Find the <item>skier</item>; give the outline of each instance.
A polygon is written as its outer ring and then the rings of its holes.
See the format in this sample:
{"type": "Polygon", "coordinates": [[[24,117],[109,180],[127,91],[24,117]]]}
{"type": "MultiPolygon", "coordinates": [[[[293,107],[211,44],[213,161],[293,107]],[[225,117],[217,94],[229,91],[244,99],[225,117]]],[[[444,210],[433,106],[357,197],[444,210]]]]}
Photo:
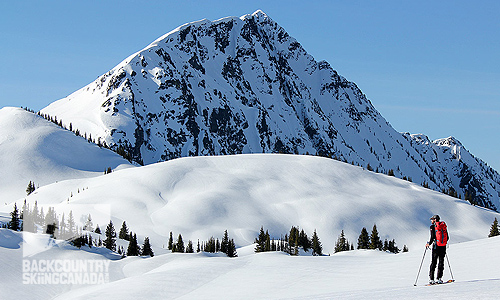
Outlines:
{"type": "Polygon", "coordinates": [[[427,249],[432,244],[432,258],[429,275],[430,279],[429,284],[439,284],[443,283],[442,279],[444,267],[444,261],[446,253],[446,245],[449,238],[445,222],[440,222],[440,218],[439,215],[435,215],[430,218],[431,222],[430,231],[430,240],[427,242],[426,247],[427,249]],[[434,276],[436,265],[438,266],[437,279],[438,280],[434,281],[434,276]],[[439,258],[439,265],[437,263],[439,258]]]}

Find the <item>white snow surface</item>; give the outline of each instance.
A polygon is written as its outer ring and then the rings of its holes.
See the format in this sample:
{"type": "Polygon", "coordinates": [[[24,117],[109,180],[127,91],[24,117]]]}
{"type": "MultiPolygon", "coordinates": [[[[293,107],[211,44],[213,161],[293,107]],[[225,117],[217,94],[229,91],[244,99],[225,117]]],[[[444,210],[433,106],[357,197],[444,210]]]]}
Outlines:
{"type": "Polygon", "coordinates": [[[81,137],[77,137],[71,132],[62,129],[41,117],[20,108],[7,107],[0,109],[0,179],[0,204],[9,203],[26,195],[25,191],[29,181],[34,181],[37,186],[41,186],[61,180],[97,176],[102,174],[109,166],[113,169],[131,167],[129,163],[113,152],[89,143],[81,137]]]}
{"type": "MultiPolygon", "coordinates": [[[[104,229],[109,220],[98,216],[98,207],[107,206],[117,232],[124,219],[141,242],[149,235],[156,256],[152,258],[130,257],[121,260],[100,248],[77,250],[65,242],[58,242],[56,246],[33,256],[39,259],[110,260],[110,282],[100,285],[22,285],[23,250],[29,247],[37,249],[48,242],[44,234],[16,233],[6,229],[0,229],[0,289],[4,295],[18,299],[68,299],[130,299],[140,297],[151,299],[216,299],[335,299],[384,298],[422,299],[437,295],[445,299],[494,299],[500,293],[497,250],[500,242],[498,238],[485,239],[496,213],[421,187],[415,184],[330,159],[311,156],[268,154],[247,154],[230,156],[183,158],[141,167],[118,170],[110,174],[87,178],[67,180],[41,187],[26,199],[29,205],[37,201],[39,206],[54,206],[58,214],[72,210],[77,221],[82,214],[91,213],[95,224],[104,229]],[[429,233],[429,217],[437,212],[448,225],[451,239],[448,253],[456,283],[441,286],[423,287],[427,279],[430,251],[426,255],[417,288],[413,286],[429,233]],[[309,255],[294,257],[281,253],[253,253],[253,242],[262,225],[275,238],[289,232],[291,226],[300,226],[310,235],[316,229],[327,256],[315,257],[309,255]],[[231,259],[220,255],[170,253],[165,248],[170,230],[176,236],[181,233],[185,241],[207,240],[211,236],[221,238],[225,228],[236,243],[239,257],[231,259]],[[405,243],[410,249],[409,253],[392,254],[375,251],[362,250],[333,254],[333,246],[342,229],[354,245],[363,226],[370,232],[376,222],[381,238],[395,239],[400,249],[405,243]]],[[[0,210],[4,223],[12,207],[11,203],[0,210]]],[[[127,242],[119,240],[117,244],[127,247],[127,242]]],[[[446,266],[445,279],[451,276],[446,266]]]]}
{"type": "MultiPolygon", "coordinates": [[[[252,244],[262,225],[275,239],[288,233],[292,226],[301,226],[311,237],[315,228],[327,252],[331,252],[340,231],[344,230],[349,240],[356,244],[358,235],[364,226],[370,231],[375,223],[382,239],[395,239],[399,246],[407,245],[413,250],[427,239],[429,217],[437,213],[449,224],[451,240],[455,242],[469,241],[484,236],[497,213],[472,206],[467,202],[426,189],[413,183],[373,172],[331,159],[309,156],[270,154],[243,154],[245,155],[182,158],[146,166],[119,170],[107,175],[89,178],[68,180],[44,186],[26,198],[28,204],[33,205],[36,201],[39,206],[54,206],[57,213],[68,213],[72,209],[77,221],[90,213],[93,217],[93,222],[103,228],[109,222],[109,214],[117,230],[124,219],[132,230],[140,236],[150,236],[156,248],[165,245],[171,230],[175,236],[181,233],[185,241],[205,240],[212,236],[220,238],[226,229],[239,247],[252,244]],[[102,206],[110,207],[108,215],[98,213],[102,206]]],[[[13,202],[1,209],[5,214],[12,210],[13,202]]],[[[23,198],[18,201],[18,207],[22,206],[23,198]]]]}
{"type": "MultiPolygon", "coordinates": [[[[149,258],[131,257],[120,260],[113,259],[109,261],[110,283],[98,285],[21,285],[21,263],[23,242],[18,249],[0,244],[0,262],[2,266],[0,285],[3,299],[33,299],[34,295],[39,299],[206,299],[356,299],[364,298],[375,299],[427,299],[431,298],[448,299],[496,299],[500,293],[498,266],[500,262],[496,251],[500,245],[500,238],[486,238],[469,242],[453,244],[448,248],[449,265],[445,267],[444,278],[451,278],[450,267],[456,282],[439,286],[425,286],[431,251],[426,251],[424,262],[416,287],[413,286],[424,251],[424,247],[405,253],[395,255],[372,250],[358,250],[320,257],[306,256],[295,257],[276,252],[255,254],[247,249],[238,249],[240,256],[233,259],[214,255],[168,253],[149,258]]],[[[64,243],[54,248],[39,256],[46,259],[99,260],[105,257],[92,250],[77,250],[64,243]]],[[[8,236],[16,240],[10,244],[14,246],[22,240],[23,234],[0,228],[0,242],[8,236]]],[[[44,238],[29,238],[38,242],[44,238]]],[[[30,233],[23,233],[30,236],[40,236],[30,233]]]]}

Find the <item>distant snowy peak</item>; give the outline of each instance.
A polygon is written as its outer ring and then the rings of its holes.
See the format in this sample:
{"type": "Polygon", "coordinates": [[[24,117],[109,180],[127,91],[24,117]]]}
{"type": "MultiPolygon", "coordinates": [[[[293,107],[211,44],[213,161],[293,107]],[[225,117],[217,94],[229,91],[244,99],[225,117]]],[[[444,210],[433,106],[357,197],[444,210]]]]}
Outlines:
{"type": "Polygon", "coordinates": [[[491,200],[500,198],[500,175],[483,161],[477,158],[473,155],[455,138],[451,137],[430,141],[427,136],[420,134],[412,134],[404,133],[403,135],[420,155],[423,160],[426,164],[425,172],[431,174],[436,181],[443,182],[446,190],[452,188],[461,196],[481,206],[496,209],[500,207],[497,202],[491,200]]]}
{"type": "MultiPolygon", "coordinates": [[[[51,104],[41,111],[58,117],[78,129],[104,141],[114,149],[122,148],[137,162],[147,164],[188,156],[236,154],[241,153],[272,153],[317,154],[334,157],[382,172],[393,170],[397,177],[410,177],[414,182],[427,183],[432,189],[462,189],[456,175],[448,173],[448,161],[440,161],[448,156],[434,155],[435,146],[422,146],[416,139],[397,133],[380,114],[356,85],[338,74],[326,61],[317,62],[294,38],[262,11],[240,17],[227,17],[215,21],[203,20],[185,24],[159,38],[142,50],[130,56],[94,82],[65,98],[51,104]]],[[[485,188],[479,191],[480,184],[474,184],[476,198],[483,197],[485,205],[492,208],[500,207],[499,193],[487,193],[485,188]]],[[[476,176],[467,176],[486,186],[492,186],[499,191],[498,182],[476,176]]],[[[450,140],[439,143],[447,143],[460,144],[450,140]]]]}

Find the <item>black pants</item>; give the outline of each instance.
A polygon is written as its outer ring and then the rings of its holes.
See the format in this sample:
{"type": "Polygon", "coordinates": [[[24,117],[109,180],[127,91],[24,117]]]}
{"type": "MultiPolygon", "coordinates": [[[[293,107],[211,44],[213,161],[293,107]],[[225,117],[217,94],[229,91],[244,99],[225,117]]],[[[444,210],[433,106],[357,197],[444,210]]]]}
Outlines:
{"type": "Polygon", "coordinates": [[[430,267],[430,271],[429,274],[430,280],[434,280],[434,276],[436,265],[438,266],[437,279],[441,279],[443,275],[444,265],[444,261],[446,253],[446,246],[434,246],[432,250],[432,259],[430,267]],[[438,262],[438,257],[439,259],[439,265],[438,262]]]}

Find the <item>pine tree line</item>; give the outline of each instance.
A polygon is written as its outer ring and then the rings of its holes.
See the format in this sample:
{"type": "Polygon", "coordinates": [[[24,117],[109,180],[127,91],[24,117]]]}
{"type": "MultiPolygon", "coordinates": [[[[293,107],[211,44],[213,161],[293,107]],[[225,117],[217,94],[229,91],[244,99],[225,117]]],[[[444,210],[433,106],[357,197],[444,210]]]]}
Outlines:
{"type": "MultiPolygon", "coordinates": [[[[384,170],[380,170],[378,166],[375,170],[368,162],[365,168],[367,170],[373,172],[385,174],[392,177],[396,177],[395,170],[393,169],[384,170]]],[[[315,155],[316,156],[328,158],[336,160],[341,162],[348,163],[347,159],[341,155],[337,156],[333,153],[320,152],[315,155]]],[[[452,187],[447,188],[449,189],[443,188],[440,190],[436,189],[436,191],[439,191],[444,194],[460,199],[462,199],[462,195],[457,193],[457,191],[452,187]]],[[[470,193],[466,191],[463,199],[467,201],[472,205],[480,205],[474,198],[475,197],[474,192],[470,193]]],[[[411,177],[403,175],[398,166],[396,171],[401,175],[400,179],[407,180],[405,181],[413,182],[411,177]]],[[[424,169],[424,173],[429,176],[430,180],[437,185],[438,185],[434,176],[427,171],[427,169],[424,169]]],[[[424,181],[420,185],[430,190],[429,182],[424,181]]],[[[351,161],[351,165],[356,165],[360,168],[362,166],[358,163],[354,163],[354,161],[351,161]]],[[[487,172],[493,173],[495,171],[490,167],[487,172]]],[[[307,151],[305,155],[310,155],[307,151]]]]}
{"type": "MultiPolygon", "coordinates": [[[[75,129],[70,122],[68,126],[64,125],[62,119],[58,120],[57,116],[52,116],[48,114],[44,114],[39,111],[37,112],[31,109],[21,107],[25,110],[41,117],[65,130],[68,130],[74,133],[76,136],[84,138],[87,142],[92,143],[98,146],[112,151],[118,154],[130,162],[134,161],[142,166],[144,162],[140,161],[134,160],[133,156],[124,146],[120,145],[108,145],[105,140],[101,140],[101,136],[96,139],[91,137],[91,134],[81,133],[79,129],[75,129]]],[[[108,170],[105,170],[105,174],[111,173],[106,171],[108,170]]]]}
{"type": "MultiPolygon", "coordinates": [[[[229,238],[227,230],[225,230],[223,237],[220,242],[218,238],[210,237],[207,241],[201,242],[198,240],[196,252],[218,253],[218,252],[226,254],[229,257],[237,257],[237,253],[235,244],[234,239],[229,238]]],[[[170,250],[174,253],[193,253],[195,252],[193,244],[190,239],[186,247],[181,234],[178,235],[177,239],[174,243],[173,234],[171,231],[169,235],[168,246],[168,250],[170,250]]]]}
{"type": "Polygon", "coordinates": [[[16,231],[21,231],[37,233],[41,229],[42,233],[49,234],[51,238],[56,239],[66,240],[71,244],[79,248],[86,245],[90,247],[104,247],[112,251],[116,251],[123,256],[155,256],[149,241],[149,237],[146,237],[141,248],[137,243],[137,235],[129,232],[125,220],[123,223],[118,238],[129,241],[129,249],[126,253],[121,249],[116,247],[116,233],[112,221],[106,226],[105,233],[105,239],[92,240],[92,235],[88,232],[93,232],[100,235],[102,234],[98,224],[95,230],[90,213],[87,217],[84,226],[77,226],[71,209],[66,220],[64,212],[59,219],[53,207],[49,207],[45,215],[43,206],[39,209],[36,200],[32,209],[25,199],[22,209],[20,214],[16,202],[11,213],[11,221],[7,223],[7,228],[16,231]]]}
{"type": "MultiPolygon", "coordinates": [[[[370,249],[389,252],[394,253],[399,253],[401,250],[398,248],[394,239],[390,241],[386,239],[383,243],[382,240],[381,241],[377,228],[375,223],[369,236],[366,227],[363,227],[359,236],[357,244],[357,249],[370,249]]],[[[354,244],[350,243],[345,236],[343,229],[336,243],[334,250],[335,253],[339,252],[346,251],[354,250],[354,244]]],[[[404,245],[402,252],[407,252],[409,251],[406,245],[404,245]]]]}
{"type": "Polygon", "coordinates": [[[322,255],[322,246],[316,231],[315,230],[311,239],[307,236],[304,230],[298,227],[292,226],[289,233],[282,236],[278,239],[271,238],[271,237],[267,229],[264,233],[264,229],[262,225],[258,236],[255,240],[255,252],[257,253],[261,252],[278,251],[286,252],[291,255],[299,255],[299,249],[303,249],[303,251],[307,252],[312,249],[312,255],[322,255]]]}

